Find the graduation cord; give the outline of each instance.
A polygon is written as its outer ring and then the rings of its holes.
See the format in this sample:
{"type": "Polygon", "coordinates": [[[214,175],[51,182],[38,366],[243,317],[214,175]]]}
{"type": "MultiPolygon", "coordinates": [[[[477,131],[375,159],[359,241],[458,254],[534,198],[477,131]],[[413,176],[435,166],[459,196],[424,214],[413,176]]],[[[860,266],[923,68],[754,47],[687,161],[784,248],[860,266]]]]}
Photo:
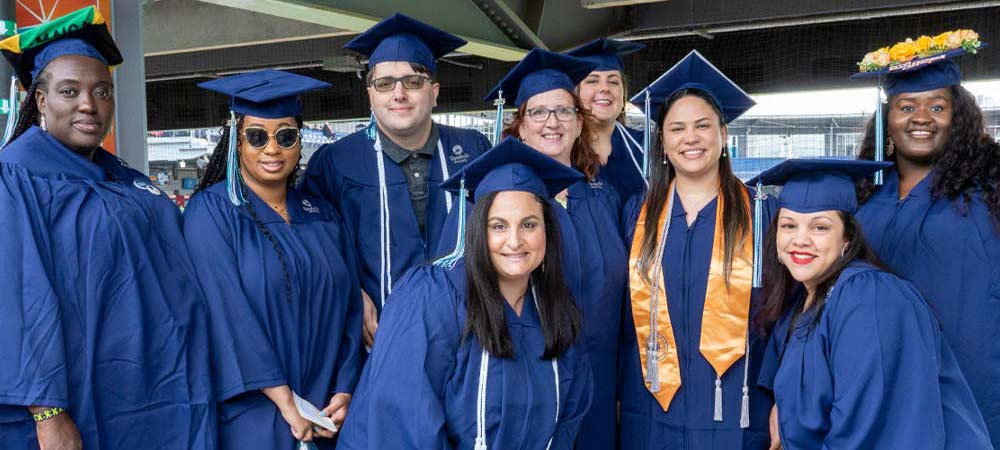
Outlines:
{"type": "Polygon", "coordinates": [[[453,268],[457,262],[464,256],[466,219],[465,221],[467,203],[466,199],[468,193],[465,184],[464,176],[460,181],[460,188],[458,196],[459,200],[458,224],[457,229],[456,245],[453,251],[449,254],[433,262],[434,266],[443,267],[449,269],[453,268]]]}
{"type": "Polygon", "coordinates": [[[668,201],[664,215],[664,224],[661,230],[655,254],[661,261],[653,266],[653,271],[650,301],[650,334],[646,341],[647,359],[646,381],[650,386],[650,392],[658,394],[660,387],[658,370],[659,350],[657,317],[658,313],[659,285],[661,281],[663,265],[662,260],[668,232],[672,218],[673,203],[675,187],[672,183],[668,193],[668,201]]]}
{"type": "Polygon", "coordinates": [[[374,139],[374,147],[376,155],[379,179],[380,221],[380,283],[381,305],[384,308],[386,297],[392,292],[391,259],[391,238],[388,221],[390,217],[385,172],[385,166],[382,148],[380,138],[376,131],[374,139]]]}
{"type": "MultiPolygon", "coordinates": [[[[438,151],[442,173],[442,179],[446,180],[450,178],[449,170],[445,156],[443,145],[439,137],[437,144],[438,151]]],[[[449,192],[446,191],[444,192],[446,204],[446,212],[450,213],[452,206],[452,198],[449,192]]]]}
{"type": "Polygon", "coordinates": [[[649,181],[643,174],[643,167],[641,162],[636,159],[632,150],[634,146],[642,151],[643,146],[639,143],[630,135],[622,124],[616,121],[615,126],[617,131],[622,134],[626,147],[627,152],[641,178],[648,189],[649,181]]]}
{"type": "Polygon", "coordinates": [[[746,343],[746,348],[744,358],[744,368],[741,403],[740,428],[745,429],[749,428],[749,406],[748,373],[748,369],[750,358],[750,346],[749,327],[746,343]]]}
{"type": "MultiPolygon", "coordinates": [[[[476,411],[477,409],[477,434],[475,439],[474,450],[487,450],[486,437],[486,400],[489,362],[489,353],[483,348],[481,355],[480,370],[478,383],[476,411]]],[[[561,406],[560,401],[560,394],[559,371],[557,358],[552,358],[551,362],[553,370],[555,387],[555,425],[554,430],[547,443],[546,450],[550,450],[558,424],[561,406]]],[[[538,296],[533,284],[531,288],[536,311],[540,311],[538,304],[538,296]]]]}

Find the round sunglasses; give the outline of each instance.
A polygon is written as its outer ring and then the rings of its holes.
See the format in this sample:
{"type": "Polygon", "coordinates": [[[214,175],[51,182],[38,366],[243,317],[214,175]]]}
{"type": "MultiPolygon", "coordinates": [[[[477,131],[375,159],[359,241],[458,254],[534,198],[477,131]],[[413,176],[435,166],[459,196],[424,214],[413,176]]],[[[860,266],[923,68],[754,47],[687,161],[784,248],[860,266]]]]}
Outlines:
{"type": "Polygon", "coordinates": [[[293,127],[283,127],[278,129],[272,134],[262,127],[248,127],[243,130],[243,135],[247,143],[254,148],[261,149],[266,147],[271,137],[275,138],[275,142],[281,149],[293,149],[300,139],[300,129],[293,127]]]}

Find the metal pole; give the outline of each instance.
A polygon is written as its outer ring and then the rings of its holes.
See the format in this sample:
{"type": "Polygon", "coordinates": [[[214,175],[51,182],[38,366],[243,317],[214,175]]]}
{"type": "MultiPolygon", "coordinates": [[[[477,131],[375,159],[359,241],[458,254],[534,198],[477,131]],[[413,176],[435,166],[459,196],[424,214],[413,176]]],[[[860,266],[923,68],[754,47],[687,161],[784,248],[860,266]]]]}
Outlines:
{"type": "Polygon", "coordinates": [[[113,36],[124,58],[123,64],[114,70],[116,115],[115,133],[116,141],[116,154],[134,168],[148,174],[146,95],[142,19],[142,3],[135,0],[111,0],[111,25],[113,36]]]}

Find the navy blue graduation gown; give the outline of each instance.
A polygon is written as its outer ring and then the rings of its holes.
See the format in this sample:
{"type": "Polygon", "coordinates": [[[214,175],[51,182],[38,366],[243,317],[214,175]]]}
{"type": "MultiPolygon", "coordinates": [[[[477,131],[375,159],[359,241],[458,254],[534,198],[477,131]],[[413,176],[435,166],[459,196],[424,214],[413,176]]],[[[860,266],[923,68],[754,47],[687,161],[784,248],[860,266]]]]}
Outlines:
{"type": "MultiPolygon", "coordinates": [[[[332,203],[340,214],[349,233],[354,239],[362,289],[371,297],[379,311],[382,303],[380,278],[382,268],[380,222],[379,173],[373,144],[363,129],[331,144],[324,145],[311,157],[302,185],[308,191],[332,203]]],[[[436,258],[442,236],[441,230],[448,212],[446,196],[452,196],[437,185],[491,147],[487,138],[478,132],[441,125],[437,125],[449,174],[444,175],[439,152],[435,150],[428,177],[428,198],[424,235],[421,234],[412,205],[406,179],[401,169],[388,155],[382,154],[384,165],[390,215],[389,222],[391,233],[391,273],[393,284],[411,268],[436,258]]],[[[454,240],[447,234],[447,240],[454,240]]]]}
{"type": "Polygon", "coordinates": [[[785,449],[992,449],[985,425],[967,385],[933,314],[913,285],[865,263],[854,262],[843,271],[828,295],[817,322],[814,310],[801,314],[789,334],[793,313],[786,314],[772,331],[764,366],[760,378],[761,386],[773,390],[777,403],[781,441],[785,449]]]}
{"type": "Polygon", "coordinates": [[[1000,379],[1000,229],[992,220],[979,192],[970,193],[971,202],[966,208],[960,200],[936,199],[931,196],[930,189],[934,173],[929,174],[901,201],[898,197],[899,176],[895,170],[888,170],[885,177],[885,185],[860,207],[857,217],[864,229],[867,238],[881,259],[899,276],[915,284],[921,291],[941,321],[944,333],[981,409],[995,446],[1000,448],[1000,391],[997,387],[1000,379]]]}
{"type": "Polygon", "coordinates": [[[583,346],[591,364],[595,389],[590,409],[583,421],[576,449],[614,449],[617,444],[618,359],[622,322],[623,303],[626,297],[627,275],[627,249],[619,239],[621,206],[615,189],[600,176],[596,182],[579,181],[568,188],[567,212],[575,228],[581,256],[582,288],[576,302],[581,311],[583,319],[583,346]]]}
{"type": "MultiPolygon", "coordinates": [[[[766,449],[769,443],[768,420],[772,401],[766,393],[750,388],[749,429],[740,429],[740,419],[745,357],[737,361],[721,376],[723,393],[723,422],[713,421],[716,371],[700,352],[701,325],[713,244],[718,199],[714,199],[701,210],[690,227],[686,221],[686,212],[680,198],[675,194],[671,222],[663,257],[664,286],[678,353],[682,383],[665,413],[644,383],[630,301],[626,301],[624,337],[622,341],[621,448],[626,450],[655,448],[672,444],[678,449],[703,450],[766,449]]],[[[760,289],[753,289],[749,325],[750,345],[748,385],[752,387],[759,371],[766,340],[753,325],[757,307],[760,303],[760,289]]],[[[632,246],[632,237],[644,195],[637,195],[631,199],[623,214],[628,246],[632,246]]],[[[763,223],[768,224],[776,210],[776,201],[770,196],[764,205],[763,223]]]]}
{"type": "MultiPolygon", "coordinates": [[[[373,350],[368,359],[338,443],[339,449],[473,449],[477,431],[477,399],[482,349],[475,336],[464,336],[466,315],[465,268],[461,262],[451,271],[433,266],[421,266],[407,274],[386,304],[373,350]]],[[[520,317],[507,305],[506,320],[516,354],[510,359],[490,357],[486,387],[485,418],[486,445],[491,449],[545,449],[551,437],[551,449],[571,449],[590,402],[592,385],[590,369],[584,353],[572,346],[558,361],[558,392],[552,361],[543,359],[544,341],[533,299],[529,291],[520,317]],[[557,418],[556,392],[559,396],[557,418]]]]}
{"type": "Polygon", "coordinates": [[[613,132],[611,142],[612,149],[607,161],[600,172],[603,176],[614,188],[618,192],[621,204],[625,205],[633,195],[643,192],[646,186],[641,173],[641,169],[643,161],[643,151],[642,147],[643,135],[640,131],[628,128],[616,126],[616,130],[613,132]],[[631,138],[622,135],[622,129],[627,130],[631,138]]]}
{"type": "MultiPolygon", "coordinates": [[[[209,302],[215,394],[220,404],[220,447],[234,449],[259,448],[295,450],[295,440],[276,406],[261,392],[261,388],[285,385],[322,410],[334,393],[353,393],[362,366],[361,336],[362,304],[350,242],[337,214],[327,202],[292,189],[287,196],[289,224],[250,190],[248,207],[236,207],[229,201],[224,182],[217,183],[193,197],[184,215],[184,234],[209,302]],[[284,273],[273,243],[261,232],[247,208],[252,206],[257,217],[277,243],[284,257],[291,282],[291,302],[287,297],[284,273]]],[[[332,448],[331,440],[317,439],[320,448],[332,448]]]]}
{"type": "Polygon", "coordinates": [[[177,207],[141,173],[100,148],[90,161],[75,153],[38,128],[31,128],[0,151],[0,281],[3,291],[0,314],[0,449],[36,448],[35,427],[26,405],[66,407],[80,433],[84,449],[166,448],[213,449],[216,445],[216,420],[209,368],[209,343],[205,299],[184,243],[177,207]]]}

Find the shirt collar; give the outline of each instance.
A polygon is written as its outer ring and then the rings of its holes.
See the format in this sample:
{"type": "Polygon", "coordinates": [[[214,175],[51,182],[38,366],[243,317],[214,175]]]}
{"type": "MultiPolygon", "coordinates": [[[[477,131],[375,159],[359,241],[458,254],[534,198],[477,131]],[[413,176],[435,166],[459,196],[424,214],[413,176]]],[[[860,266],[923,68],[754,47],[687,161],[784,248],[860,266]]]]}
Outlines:
{"type": "Polygon", "coordinates": [[[401,163],[414,154],[422,155],[432,157],[438,141],[438,129],[437,124],[432,122],[432,129],[428,139],[421,148],[412,151],[401,147],[393,141],[379,128],[378,131],[383,151],[397,164],[401,163]]]}

